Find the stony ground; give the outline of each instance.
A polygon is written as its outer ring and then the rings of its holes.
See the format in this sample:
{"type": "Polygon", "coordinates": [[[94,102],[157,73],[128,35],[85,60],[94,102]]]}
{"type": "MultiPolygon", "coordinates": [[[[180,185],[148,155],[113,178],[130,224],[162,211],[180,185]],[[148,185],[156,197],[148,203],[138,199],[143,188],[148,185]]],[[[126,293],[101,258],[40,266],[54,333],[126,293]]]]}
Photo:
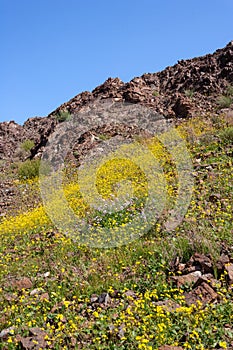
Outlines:
{"type": "MultiPolygon", "coordinates": [[[[180,123],[176,130],[187,140],[193,163],[194,190],[189,208],[184,219],[174,232],[167,232],[163,225],[166,215],[166,210],[150,232],[140,238],[122,247],[105,249],[91,248],[73,241],[53,225],[46,213],[39,197],[37,178],[24,181],[18,175],[17,168],[11,167],[4,175],[4,180],[12,190],[11,194],[17,206],[6,206],[0,224],[0,293],[0,349],[171,349],[233,349],[233,289],[232,164],[232,121],[224,116],[204,118],[194,118],[180,123]]],[[[64,185],[64,191],[70,204],[78,215],[85,216],[93,223],[102,227],[120,227],[129,221],[134,210],[138,210],[137,203],[121,215],[109,216],[92,213],[83,200],[71,171],[64,185]]],[[[168,154],[161,149],[155,141],[147,145],[161,161],[168,183],[168,193],[171,198],[170,205],[177,192],[176,173],[168,154]]],[[[143,194],[145,189],[138,182],[134,167],[130,174],[139,192],[143,194]]],[[[108,181],[101,183],[102,194],[107,196],[110,186],[108,181]]],[[[103,170],[103,174],[108,174],[111,181],[116,180],[116,174],[103,170]]]]}

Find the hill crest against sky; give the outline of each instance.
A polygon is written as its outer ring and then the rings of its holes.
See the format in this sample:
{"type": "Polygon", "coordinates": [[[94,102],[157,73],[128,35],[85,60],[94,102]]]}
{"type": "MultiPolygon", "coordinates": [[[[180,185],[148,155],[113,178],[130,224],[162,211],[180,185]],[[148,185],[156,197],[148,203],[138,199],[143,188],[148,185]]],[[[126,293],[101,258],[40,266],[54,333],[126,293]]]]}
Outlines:
{"type": "Polygon", "coordinates": [[[197,115],[203,115],[208,112],[215,113],[219,113],[220,108],[217,102],[220,95],[224,95],[227,90],[228,86],[233,85],[233,41],[231,41],[224,48],[216,50],[213,54],[208,54],[204,56],[186,60],[182,60],[173,66],[169,67],[157,73],[149,73],[133,79],[129,83],[124,83],[118,78],[109,78],[101,85],[97,87],[91,92],[83,92],[77,95],[73,98],[60,106],[46,117],[42,118],[29,118],[22,127],[14,122],[6,122],[0,123],[0,152],[1,158],[9,158],[13,156],[16,149],[24,140],[29,139],[33,140],[35,144],[34,156],[45,144],[49,136],[54,130],[59,121],[58,115],[63,111],[69,112],[71,115],[78,113],[80,109],[99,100],[111,99],[116,102],[124,102],[140,104],[153,109],[156,113],[161,114],[168,118],[186,118],[197,115]]]}
{"type": "Polygon", "coordinates": [[[82,91],[91,91],[109,77],[119,77],[123,82],[128,82],[135,76],[140,76],[144,73],[161,71],[166,67],[175,64],[178,60],[201,56],[208,52],[212,53],[218,48],[222,47],[232,39],[232,20],[233,4],[232,0],[224,0],[220,3],[212,0],[189,2],[182,0],[175,2],[168,0],[161,1],[147,0],[143,2],[139,0],[134,0],[111,2],[104,0],[96,2],[42,0],[38,2],[25,0],[19,2],[2,0],[0,6],[1,30],[0,35],[2,51],[0,71],[0,94],[1,98],[0,111],[0,121],[14,120],[21,124],[30,117],[47,115],[61,104],[82,91]]]}

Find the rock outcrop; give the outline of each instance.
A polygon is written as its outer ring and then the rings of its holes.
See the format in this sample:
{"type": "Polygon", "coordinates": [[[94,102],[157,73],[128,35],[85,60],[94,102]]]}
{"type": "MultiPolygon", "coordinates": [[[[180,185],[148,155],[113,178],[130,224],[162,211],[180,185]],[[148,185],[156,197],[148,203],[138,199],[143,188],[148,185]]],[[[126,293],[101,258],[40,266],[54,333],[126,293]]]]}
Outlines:
{"type": "Polygon", "coordinates": [[[174,66],[168,67],[162,71],[155,73],[148,73],[133,79],[129,83],[124,83],[118,78],[109,78],[101,85],[97,87],[91,92],[82,92],[67,102],[63,104],[44,118],[31,118],[26,121],[22,127],[13,121],[0,123],[0,159],[10,159],[14,158],[20,145],[24,140],[29,139],[34,140],[35,146],[31,153],[31,158],[35,157],[47,141],[48,137],[54,130],[59,121],[56,116],[65,111],[74,114],[78,112],[90,104],[102,99],[111,99],[114,101],[119,101],[142,104],[169,118],[186,118],[207,113],[207,112],[218,113],[216,102],[216,98],[225,92],[228,86],[233,84],[233,40],[225,48],[219,49],[212,54],[208,54],[204,56],[192,59],[178,61],[174,66]]]}

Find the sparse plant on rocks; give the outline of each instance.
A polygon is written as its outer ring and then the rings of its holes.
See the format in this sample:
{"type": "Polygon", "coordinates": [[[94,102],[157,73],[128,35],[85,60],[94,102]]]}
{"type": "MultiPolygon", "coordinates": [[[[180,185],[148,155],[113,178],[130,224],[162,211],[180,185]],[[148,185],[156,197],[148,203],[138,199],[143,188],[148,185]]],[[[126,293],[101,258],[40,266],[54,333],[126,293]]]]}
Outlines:
{"type": "Polygon", "coordinates": [[[217,103],[220,108],[229,108],[231,106],[232,102],[233,102],[231,97],[229,96],[224,95],[220,95],[217,99],[217,103]]]}
{"type": "Polygon", "coordinates": [[[39,174],[40,162],[41,161],[37,159],[35,160],[26,160],[26,161],[19,164],[18,172],[19,178],[23,180],[28,179],[32,179],[38,176],[39,174]]]}
{"type": "Polygon", "coordinates": [[[226,95],[229,96],[233,96],[233,85],[228,85],[228,87],[226,89],[226,95]]]}
{"type": "Polygon", "coordinates": [[[20,146],[21,149],[27,152],[29,152],[35,145],[34,141],[33,141],[29,139],[28,139],[23,142],[22,143],[20,146]]]}
{"type": "Polygon", "coordinates": [[[56,115],[56,119],[59,121],[57,122],[62,122],[69,121],[71,119],[71,115],[69,111],[65,110],[63,110],[59,111],[56,115]]]}
{"type": "Polygon", "coordinates": [[[158,95],[159,97],[159,91],[155,90],[153,92],[153,96],[157,97],[158,95]]]}
{"type": "Polygon", "coordinates": [[[188,89],[184,91],[186,97],[191,98],[192,98],[195,92],[193,89],[188,89]]]}
{"type": "Polygon", "coordinates": [[[226,143],[233,143],[233,127],[228,127],[224,129],[223,129],[220,134],[220,138],[226,143]]]}

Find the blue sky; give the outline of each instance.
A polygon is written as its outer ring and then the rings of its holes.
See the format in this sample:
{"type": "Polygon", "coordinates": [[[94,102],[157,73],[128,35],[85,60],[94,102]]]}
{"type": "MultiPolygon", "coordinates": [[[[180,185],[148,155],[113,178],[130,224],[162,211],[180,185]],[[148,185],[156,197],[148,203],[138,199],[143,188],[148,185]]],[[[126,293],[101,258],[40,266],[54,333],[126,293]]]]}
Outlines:
{"type": "Polygon", "coordinates": [[[60,105],[79,93],[86,90],[90,91],[105,81],[109,77],[119,77],[125,82],[144,73],[160,71],[167,66],[175,64],[179,59],[191,58],[213,52],[217,49],[223,47],[233,39],[233,23],[232,19],[233,5],[233,0],[192,0],[188,1],[180,0],[121,0],[115,1],[95,0],[0,0],[0,39],[1,45],[0,84],[0,121],[14,120],[22,124],[27,118],[35,116],[45,116],[60,105]]]}

